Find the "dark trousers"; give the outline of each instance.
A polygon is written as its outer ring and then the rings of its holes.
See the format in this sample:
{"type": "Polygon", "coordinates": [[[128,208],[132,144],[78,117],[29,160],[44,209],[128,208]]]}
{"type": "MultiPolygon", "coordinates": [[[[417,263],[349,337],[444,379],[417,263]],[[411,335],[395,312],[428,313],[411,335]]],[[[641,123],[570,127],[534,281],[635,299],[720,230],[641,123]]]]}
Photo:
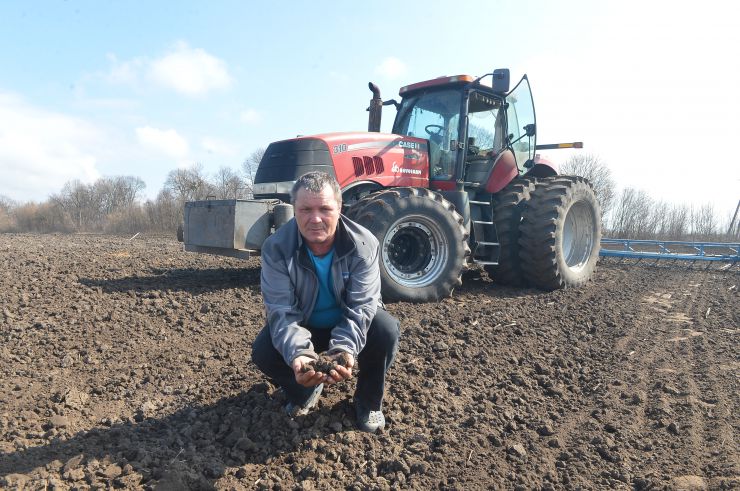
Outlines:
{"type": "MultiPolygon", "coordinates": [[[[397,352],[400,335],[399,321],[384,310],[379,308],[369,328],[366,344],[355,363],[359,366],[355,395],[355,401],[371,410],[381,410],[386,373],[392,363],[397,352]]],[[[268,325],[257,336],[252,347],[252,360],[263,373],[284,390],[289,401],[301,405],[306,402],[314,388],[305,388],[296,382],[293,370],[284,360],[281,354],[273,346],[268,325]]],[[[331,335],[331,329],[310,329],[314,350],[318,353],[326,351],[331,335]]]]}

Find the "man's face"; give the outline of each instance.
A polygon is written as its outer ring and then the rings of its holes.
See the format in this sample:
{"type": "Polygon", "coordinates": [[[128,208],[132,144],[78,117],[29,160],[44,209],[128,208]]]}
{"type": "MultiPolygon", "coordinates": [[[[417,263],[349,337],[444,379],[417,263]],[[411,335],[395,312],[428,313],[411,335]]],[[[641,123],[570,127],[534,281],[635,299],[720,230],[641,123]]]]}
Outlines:
{"type": "Polygon", "coordinates": [[[305,189],[298,190],[294,204],[294,213],[299,230],[309,248],[316,254],[324,254],[328,252],[333,244],[340,212],[340,206],[331,187],[326,185],[320,193],[314,193],[305,189]]]}

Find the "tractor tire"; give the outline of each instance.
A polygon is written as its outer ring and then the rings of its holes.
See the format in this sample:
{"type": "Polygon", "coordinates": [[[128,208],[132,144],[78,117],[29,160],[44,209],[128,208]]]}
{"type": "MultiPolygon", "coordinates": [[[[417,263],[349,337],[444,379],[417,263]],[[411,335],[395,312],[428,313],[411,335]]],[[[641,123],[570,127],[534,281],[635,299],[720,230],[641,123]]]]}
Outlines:
{"type": "Polygon", "coordinates": [[[516,178],[508,186],[493,196],[493,221],[496,227],[500,251],[498,265],[489,265],[484,267],[493,281],[502,285],[521,286],[525,283],[520,260],[520,248],[519,243],[522,214],[526,204],[535,188],[535,180],[527,178],[516,178]]]}
{"type": "Polygon", "coordinates": [[[461,284],[461,272],[470,253],[462,217],[455,209],[454,205],[438,194],[423,188],[399,187],[376,192],[355,203],[348,211],[347,217],[367,228],[378,240],[380,245],[380,269],[382,296],[385,301],[431,302],[450,295],[454,287],[461,284]]]}
{"type": "Polygon", "coordinates": [[[600,249],[601,233],[601,212],[593,187],[583,177],[567,176],[555,176],[539,180],[524,210],[519,239],[521,267],[525,279],[530,285],[546,290],[583,286],[595,271],[600,249]]]}

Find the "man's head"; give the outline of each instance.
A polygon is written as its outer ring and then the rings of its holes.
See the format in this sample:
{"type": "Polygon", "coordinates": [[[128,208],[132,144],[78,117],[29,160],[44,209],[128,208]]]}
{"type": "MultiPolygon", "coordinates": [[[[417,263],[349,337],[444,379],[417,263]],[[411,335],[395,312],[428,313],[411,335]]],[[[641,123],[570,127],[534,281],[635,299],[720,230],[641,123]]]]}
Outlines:
{"type": "Polygon", "coordinates": [[[322,172],[310,172],[300,177],[294,185],[291,191],[291,199],[293,203],[296,221],[300,232],[305,242],[314,254],[321,255],[328,253],[334,242],[335,235],[341,209],[341,191],[338,183],[334,177],[322,172]]]}

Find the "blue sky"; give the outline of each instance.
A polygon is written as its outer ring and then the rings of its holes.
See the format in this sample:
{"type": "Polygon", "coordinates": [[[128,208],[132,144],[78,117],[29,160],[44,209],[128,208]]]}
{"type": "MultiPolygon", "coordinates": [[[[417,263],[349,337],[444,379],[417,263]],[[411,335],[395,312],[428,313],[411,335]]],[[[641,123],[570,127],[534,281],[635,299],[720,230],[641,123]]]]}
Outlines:
{"type": "MultiPolygon", "coordinates": [[[[583,140],[587,151],[598,155],[609,164],[620,187],[637,187],[670,202],[711,203],[728,214],[740,198],[740,171],[731,146],[738,138],[740,67],[734,54],[740,44],[740,23],[731,2],[612,2],[547,1],[305,2],[213,2],[9,1],[0,3],[0,187],[0,194],[19,201],[42,201],[72,178],[90,182],[103,175],[137,175],[146,181],[146,197],[156,196],[169,170],[200,163],[208,174],[225,165],[236,169],[253,150],[285,137],[341,130],[365,130],[367,122],[368,80],[379,84],[384,98],[395,97],[400,86],[442,75],[486,73],[497,67],[511,67],[513,78],[529,73],[535,100],[540,143],[583,140]]],[[[567,159],[567,150],[546,154],[555,162],[567,159]]],[[[394,110],[386,108],[384,129],[389,129],[394,110]]]]}

